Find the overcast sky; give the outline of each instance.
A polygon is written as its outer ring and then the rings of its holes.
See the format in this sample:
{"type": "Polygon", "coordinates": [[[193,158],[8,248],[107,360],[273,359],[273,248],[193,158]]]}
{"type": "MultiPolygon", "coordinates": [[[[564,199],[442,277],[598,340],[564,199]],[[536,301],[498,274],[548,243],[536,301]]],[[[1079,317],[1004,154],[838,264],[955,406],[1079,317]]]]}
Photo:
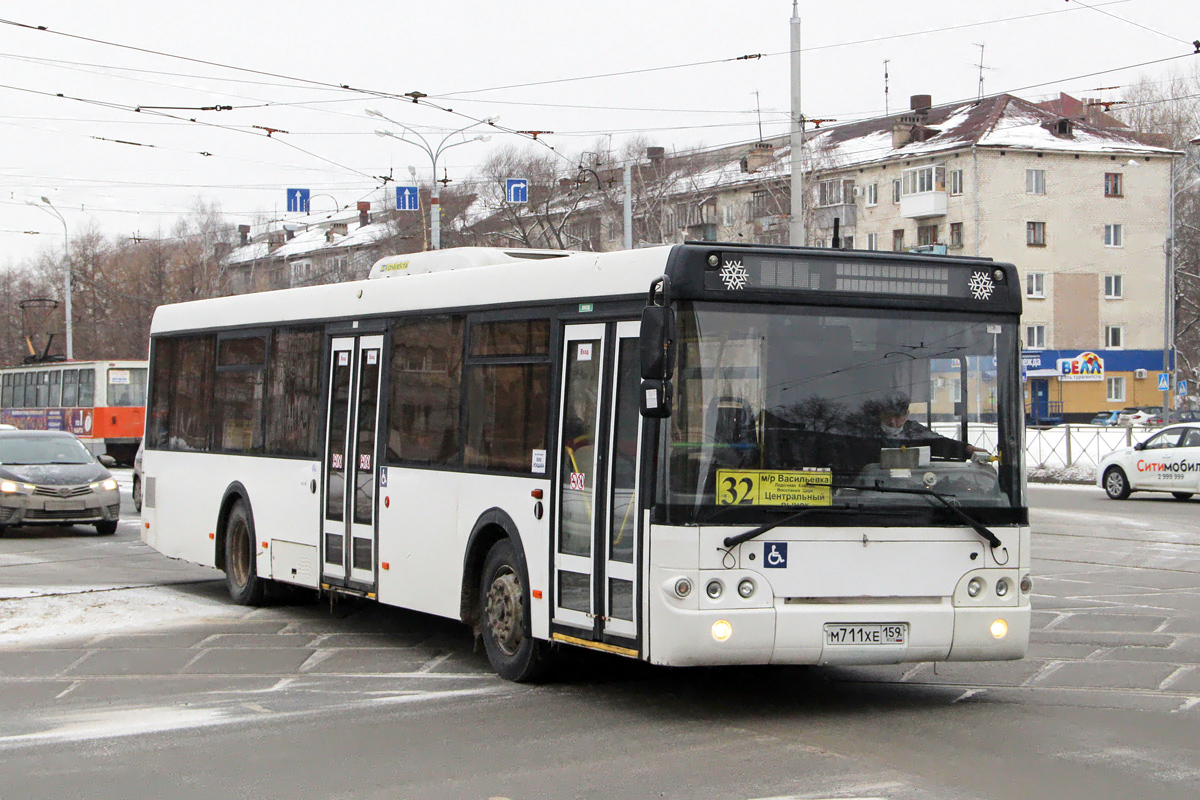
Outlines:
{"type": "MultiPolygon", "coordinates": [[[[109,236],[164,236],[199,197],[216,201],[235,223],[282,213],[288,187],[310,188],[313,211],[379,198],[380,176],[391,173],[406,183],[410,165],[428,183],[431,159],[415,146],[374,135],[376,128],[400,129],[364,113],[368,107],[424,132],[435,143],[452,130],[496,114],[503,129],[553,131],[538,137],[572,161],[611,133],[614,146],[638,133],[671,150],[753,140],[787,131],[791,0],[553,0],[421,2],[362,0],[346,3],[209,0],[198,2],[59,0],[41,3],[0,2],[0,267],[61,246],[60,221],[25,203],[46,196],[63,214],[71,236],[93,224],[109,236]],[[453,114],[385,96],[420,91],[453,114]]],[[[884,61],[887,60],[890,111],[906,108],[910,94],[931,93],[935,104],[976,97],[982,44],[984,90],[1038,99],[1064,92],[1113,99],[1140,75],[1158,79],[1195,68],[1190,41],[1200,37],[1196,0],[996,0],[802,1],[804,115],[846,121],[884,114],[884,61]]],[[[493,148],[522,139],[493,130],[491,140],[452,148],[438,161],[453,181],[467,179],[493,148]]]]}

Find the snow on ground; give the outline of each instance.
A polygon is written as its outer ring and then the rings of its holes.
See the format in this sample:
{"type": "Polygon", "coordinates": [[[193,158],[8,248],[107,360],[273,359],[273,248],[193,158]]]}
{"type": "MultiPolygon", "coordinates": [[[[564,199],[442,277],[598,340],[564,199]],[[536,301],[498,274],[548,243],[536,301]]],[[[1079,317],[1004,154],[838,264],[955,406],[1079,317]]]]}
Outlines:
{"type": "Polygon", "coordinates": [[[65,639],[88,638],[103,634],[142,632],[150,632],[188,622],[243,617],[252,610],[231,603],[226,599],[208,597],[161,586],[122,589],[72,590],[68,593],[0,599],[0,648],[15,645],[43,644],[65,639]]]}

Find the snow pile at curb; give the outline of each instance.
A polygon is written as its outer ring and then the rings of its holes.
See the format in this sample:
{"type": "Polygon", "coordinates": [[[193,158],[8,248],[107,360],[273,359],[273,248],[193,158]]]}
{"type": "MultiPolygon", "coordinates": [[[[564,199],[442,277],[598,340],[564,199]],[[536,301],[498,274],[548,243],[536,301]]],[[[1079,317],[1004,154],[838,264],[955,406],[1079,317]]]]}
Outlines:
{"type": "Polygon", "coordinates": [[[1027,471],[1028,480],[1041,482],[1060,483],[1095,484],[1096,478],[1096,467],[1092,465],[1077,465],[1069,467],[1054,467],[1032,468],[1027,471]]]}
{"type": "Polygon", "coordinates": [[[140,587],[136,588],[102,589],[64,594],[45,594],[35,597],[0,599],[0,648],[13,645],[27,645],[71,638],[88,638],[104,634],[144,632],[207,620],[239,618],[253,611],[221,600],[183,592],[169,587],[140,587]]]}

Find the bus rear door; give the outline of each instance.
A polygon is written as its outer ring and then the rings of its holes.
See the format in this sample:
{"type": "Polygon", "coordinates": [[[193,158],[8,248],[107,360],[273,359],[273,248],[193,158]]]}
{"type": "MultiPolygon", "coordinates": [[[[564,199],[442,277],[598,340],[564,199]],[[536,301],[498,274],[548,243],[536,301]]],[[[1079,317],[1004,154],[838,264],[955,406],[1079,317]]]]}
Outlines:
{"type": "Polygon", "coordinates": [[[639,367],[638,322],[568,325],[565,330],[559,441],[559,476],[554,573],[554,639],[585,644],[600,643],[603,649],[636,656],[640,642],[640,519],[637,506],[641,423],[638,407],[639,367]]]}

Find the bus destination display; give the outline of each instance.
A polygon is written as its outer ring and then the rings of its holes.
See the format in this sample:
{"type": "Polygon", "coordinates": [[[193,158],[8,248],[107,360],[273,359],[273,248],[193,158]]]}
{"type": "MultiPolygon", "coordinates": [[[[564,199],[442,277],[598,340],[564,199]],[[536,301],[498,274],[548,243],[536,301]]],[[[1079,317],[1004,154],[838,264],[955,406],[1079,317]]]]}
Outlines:
{"type": "Polygon", "coordinates": [[[872,261],[820,259],[776,254],[722,253],[718,265],[705,268],[705,289],[732,292],[750,290],[835,292],[857,294],[880,294],[969,299],[979,301],[1002,299],[1006,293],[997,286],[991,269],[962,265],[944,265],[881,263],[872,261]]]}

